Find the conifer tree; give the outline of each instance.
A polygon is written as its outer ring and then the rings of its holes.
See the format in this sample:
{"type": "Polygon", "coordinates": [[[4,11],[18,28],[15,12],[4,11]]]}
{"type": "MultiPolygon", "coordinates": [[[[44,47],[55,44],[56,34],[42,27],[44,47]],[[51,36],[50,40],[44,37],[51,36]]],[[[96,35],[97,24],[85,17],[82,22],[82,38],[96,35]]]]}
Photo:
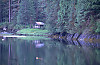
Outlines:
{"type": "Polygon", "coordinates": [[[20,8],[18,12],[17,21],[17,23],[26,24],[28,24],[32,22],[30,21],[34,21],[35,16],[35,12],[34,8],[35,10],[34,1],[32,0],[22,0],[20,4],[20,8]]]}

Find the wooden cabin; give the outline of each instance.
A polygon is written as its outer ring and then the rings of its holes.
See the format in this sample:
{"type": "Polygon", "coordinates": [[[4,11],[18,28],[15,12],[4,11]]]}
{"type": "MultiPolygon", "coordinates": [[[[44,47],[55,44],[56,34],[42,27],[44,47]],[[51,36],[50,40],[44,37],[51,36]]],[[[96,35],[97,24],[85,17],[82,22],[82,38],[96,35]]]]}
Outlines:
{"type": "Polygon", "coordinates": [[[34,27],[32,28],[42,28],[44,25],[44,23],[42,22],[36,22],[34,27]]]}

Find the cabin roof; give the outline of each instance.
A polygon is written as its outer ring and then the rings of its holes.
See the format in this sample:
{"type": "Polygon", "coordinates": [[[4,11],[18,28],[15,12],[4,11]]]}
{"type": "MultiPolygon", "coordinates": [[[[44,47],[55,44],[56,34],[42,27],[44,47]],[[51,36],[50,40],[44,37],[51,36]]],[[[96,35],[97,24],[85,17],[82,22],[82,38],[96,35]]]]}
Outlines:
{"type": "Polygon", "coordinates": [[[37,25],[44,25],[44,23],[42,22],[36,22],[37,25]]]}

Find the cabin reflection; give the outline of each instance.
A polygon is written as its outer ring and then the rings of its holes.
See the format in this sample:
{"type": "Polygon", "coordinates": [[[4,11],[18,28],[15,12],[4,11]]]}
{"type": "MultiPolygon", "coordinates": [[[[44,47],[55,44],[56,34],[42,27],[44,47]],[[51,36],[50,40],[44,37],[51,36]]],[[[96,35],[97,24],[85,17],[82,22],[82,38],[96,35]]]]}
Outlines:
{"type": "Polygon", "coordinates": [[[44,42],[43,44],[40,40],[36,40],[34,41],[35,45],[36,48],[40,48],[44,46],[44,42]]]}

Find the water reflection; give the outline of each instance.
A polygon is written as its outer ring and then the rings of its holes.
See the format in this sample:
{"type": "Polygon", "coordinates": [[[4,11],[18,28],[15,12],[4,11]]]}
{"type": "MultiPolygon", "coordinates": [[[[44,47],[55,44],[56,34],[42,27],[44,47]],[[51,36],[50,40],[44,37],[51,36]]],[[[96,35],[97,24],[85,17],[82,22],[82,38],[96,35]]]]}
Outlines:
{"type": "Polygon", "coordinates": [[[7,38],[5,37],[3,37],[2,40],[3,41],[7,38]]]}
{"type": "Polygon", "coordinates": [[[2,38],[0,38],[0,65],[100,65],[100,44],[98,43],[91,43],[79,41],[75,41],[61,40],[34,40],[32,41],[22,40],[15,38],[6,38],[5,41],[2,41],[2,38]],[[38,44],[40,45],[39,48],[37,48],[38,44]],[[43,45],[43,46],[41,45],[42,43],[43,45]]]}
{"type": "Polygon", "coordinates": [[[36,48],[40,48],[44,46],[44,43],[42,42],[39,41],[41,40],[36,40],[34,41],[35,45],[36,48]]]}

